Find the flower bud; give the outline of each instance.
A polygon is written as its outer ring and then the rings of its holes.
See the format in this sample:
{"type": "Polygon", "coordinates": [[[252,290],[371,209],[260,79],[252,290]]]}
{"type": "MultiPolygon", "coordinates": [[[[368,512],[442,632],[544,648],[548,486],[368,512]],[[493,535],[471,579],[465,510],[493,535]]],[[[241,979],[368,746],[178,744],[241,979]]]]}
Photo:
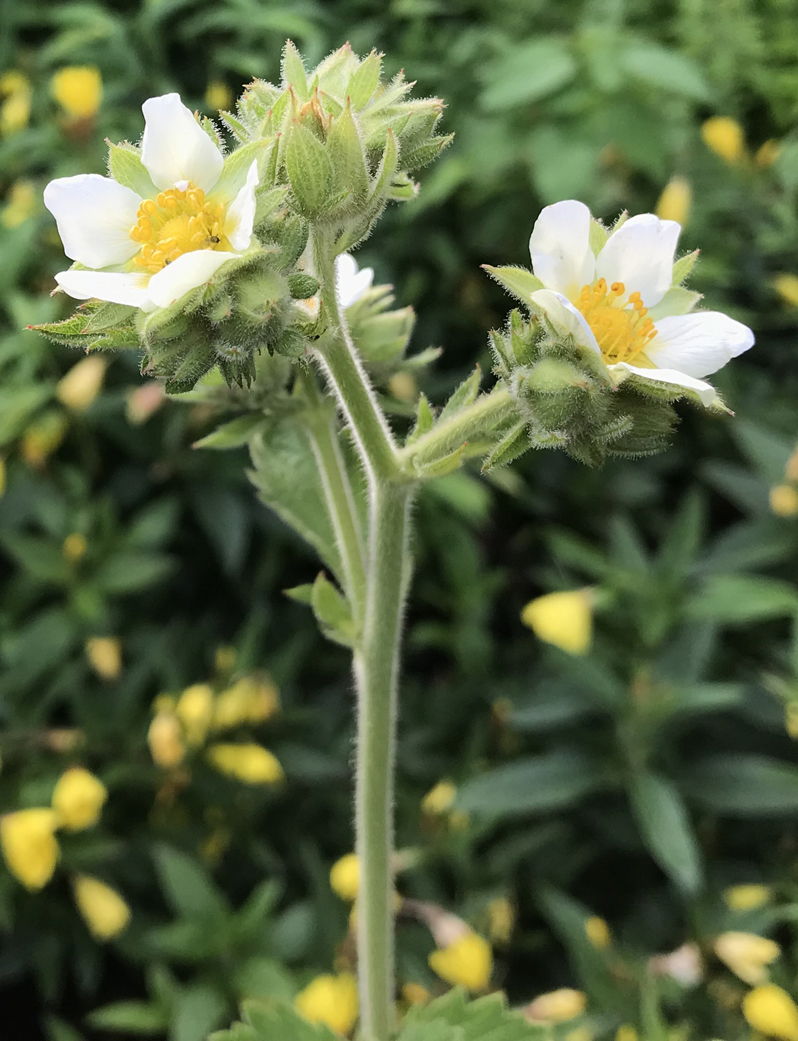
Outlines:
{"type": "Polygon", "coordinates": [[[489,931],[490,939],[496,944],[507,944],[511,937],[515,924],[516,915],[514,907],[510,900],[505,897],[497,897],[488,904],[489,931]]]}
{"type": "Polygon", "coordinates": [[[32,90],[31,83],[25,75],[15,70],[9,70],[0,76],[0,95],[3,99],[0,105],[0,136],[7,137],[25,128],[29,123],[32,100],[32,90]]]}
{"type": "Polygon", "coordinates": [[[182,732],[178,718],[172,711],[162,710],[157,712],[149,727],[147,738],[152,758],[156,765],[165,769],[174,768],[182,762],[185,756],[185,749],[182,738],[182,732]]]}
{"type": "Polygon", "coordinates": [[[207,84],[205,95],[205,101],[207,108],[216,111],[229,109],[233,104],[234,100],[232,92],[227,84],[220,80],[212,80],[207,84]]]}
{"type": "Polygon", "coordinates": [[[22,439],[21,450],[23,457],[28,465],[37,469],[43,467],[50,455],[61,445],[67,430],[67,419],[63,412],[51,410],[41,415],[33,424],[26,429],[22,439]]]}
{"type": "Polygon", "coordinates": [[[782,149],[781,143],[773,139],[764,141],[757,151],[755,157],[756,164],[761,170],[771,166],[780,156],[782,149]]]}
{"type": "Polygon", "coordinates": [[[0,817],[0,846],[8,869],[29,891],[37,891],[44,887],[53,875],[60,853],[58,843],[54,835],[57,824],[55,812],[50,809],[37,808],[19,810],[0,817]]]}
{"type": "Polygon", "coordinates": [[[359,860],[355,853],[349,853],[338,860],[333,866],[330,873],[330,884],[333,891],[343,900],[353,902],[358,895],[360,876],[359,860]]]}
{"type": "Polygon", "coordinates": [[[85,649],[86,655],[92,668],[101,679],[108,681],[116,680],[121,673],[122,666],[121,647],[121,641],[115,637],[93,637],[86,641],[85,649]]]}
{"type": "Polygon", "coordinates": [[[214,709],[212,688],[206,684],[195,684],[185,689],[180,696],[175,707],[175,712],[184,729],[187,741],[190,746],[197,746],[202,744],[210,727],[214,709]]]}
{"type": "Polygon", "coordinates": [[[72,66],[62,68],[53,75],[50,85],[51,94],[70,120],[81,120],[90,118],[98,112],[102,98],[102,80],[99,70],[94,66],[72,66]]]}
{"type": "Polygon", "coordinates": [[[743,998],[742,1011],[749,1025],[757,1032],[767,1037],[779,1038],[783,1041],[798,1041],[798,1007],[786,991],[772,983],[754,988],[743,998]]]}
{"type": "Polygon", "coordinates": [[[443,948],[430,953],[428,960],[431,969],[444,980],[454,986],[461,986],[471,992],[478,993],[488,989],[493,968],[493,958],[491,946],[484,938],[473,932],[469,931],[443,948]]]}
{"type": "Polygon", "coordinates": [[[120,934],[127,926],[131,918],[130,908],[117,891],[101,881],[91,876],[79,875],[73,881],[73,890],[78,908],[95,939],[101,942],[109,940],[120,934]]]}
{"type": "Polygon", "coordinates": [[[259,745],[252,743],[241,744],[218,744],[210,746],[207,753],[209,763],[225,775],[249,784],[260,785],[272,785],[281,782],[284,777],[283,769],[274,755],[259,745]]]}
{"type": "Polygon", "coordinates": [[[596,948],[600,950],[608,949],[612,942],[612,935],[609,927],[607,923],[603,918],[596,916],[592,916],[585,921],[585,931],[589,941],[596,948]]]}
{"type": "Polygon", "coordinates": [[[589,650],[592,638],[592,623],[593,595],[590,589],[551,593],[537,598],[526,605],[521,616],[523,623],[531,629],[539,639],[552,644],[573,655],[585,655],[589,650]]]}
{"type": "Polygon", "coordinates": [[[56,394],[60,402],[77,413],[84,411],[94,402],[102,387],[108,363],[107,359],[95,353],[84,358],[75,364],[59,382],[56,389],[56,394]]]}
{"type": "Polygon", "coordinates": [[[100,780],[87,770],[81,767],[72,767],[61,775],[54,788],[51,805],[57,816],[59,826],[71,831],[80,831],[93,826],[98,822],[102,808],[108,797],[107,790],[100,780]]]}
{"type": "Polygon", "coordinates": [[[770,887],[759,884],[743,884],[730,887],[724,890],[722,895],[724,902],[731,911],[746,912],[760,908],[768,904],[772,898],[772,891],[770,887]]]}
{"type": "Polygon", "coordinates": [[[311,1023],[322,1023],[340,1035],[348,1035],[356,1024],[359,1012],[359,1005],[357,979],[350,973],[341,973],[337,975],[326,974],[315,977],[297,996],[294,1002],[295,1006],[302,1016],[311,1023]]]}
{"type": "Polygon", "coordinates": [[[7,202],[0,212],[0,221],[6,228],[15,228],[26,222],[36,211],[38,207],[38,194],[32,182],[27,180],[18,180],[12,184],[8,192],[7,202]]]}
{"type": "Polygon", "coordinates": [[[424,797],[421,804],[422,811],[429,816],[442,816],[450,810],[455,800],[457,792],[456,786],[450,780],[440,780],[424,797]]]}
{"type": "Polygon", "coordinates": [[[81,560],[84,557],[87,550],[87,540],[83,534],[75,532],[67,536],[62,545],[62,551],[64,558],[74,564],[81,560]]]}
{"type": "Polygon", "coordinates": [[[773,286],[776,292],[787,305],[791,307],[798,307],[798,274],[784,272],[775,276],[773,280],[773,286]]]}
{"type": "Polygon", "coordinates": [[[689,181],[684,177],[676,175],[668,182],[659,199],[655,209],[656,215],[662,219],[675,221],[684,227],[688,223],[692,199],[692,191],[689,181]]]}

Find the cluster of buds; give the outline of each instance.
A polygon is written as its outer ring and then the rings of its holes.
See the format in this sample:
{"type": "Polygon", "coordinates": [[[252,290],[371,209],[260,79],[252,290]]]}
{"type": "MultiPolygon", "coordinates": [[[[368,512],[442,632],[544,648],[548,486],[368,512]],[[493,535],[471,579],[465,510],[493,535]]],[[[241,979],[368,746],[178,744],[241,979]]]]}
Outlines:
{"type": "MultiPolygon", "coordinates": [[[[220,131],[210,119],[197,120],[173,94],[151,99],[144,106],[146,128],[140,145],[110,145],[109,179],[87,174],[50,182],[44,201],[57,220],[66,253],[77,263],[55,277],[61,289],[86,303],[68,320],[37,327],[60,343],[85,349],[144,348],[143,371],[164,380],[168,392],[184,393],[216,367],[229,387],[249,387],[256,377],[261,354],[297,359],[324,328],[324,314],[302,302],[313,300],[320,287],[312,272],[311,231],[331,238],[338,253],[362,241],[388,202],[412,199],[417,191],[410,174],[434,159],[450,139],[434,133],[444,105],[439,99],[411,100],[402,73],[389,82],[382,80],[381,56],[374,52],[361,61],[346,44],[309,73],[290,40],[284,51],[282,81],[279,87],[257,79],[247,88],[235,112],[221,115],[237,146],[226,156],[220,131]]],[[[412,322],[404,312],[396,312],[391,329],[375,329],[385,362],[406,344],[412,322]]],[[[386,311],[389,301],[371,300],[375,312],[386,311]]]]}

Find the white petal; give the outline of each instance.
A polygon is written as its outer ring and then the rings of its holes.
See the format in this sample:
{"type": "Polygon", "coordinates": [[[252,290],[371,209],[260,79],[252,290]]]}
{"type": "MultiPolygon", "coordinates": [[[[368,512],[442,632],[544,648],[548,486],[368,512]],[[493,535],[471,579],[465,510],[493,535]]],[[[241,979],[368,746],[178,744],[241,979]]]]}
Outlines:
{"type": "Polygon", "coordinates": [[[674,221],[662,220],[652,214],[640,214],[629,219],[615,233],[611,234],[596,260],[596,276],[605,278],[609,286],[614,282],[623,282],[628,293],[639,292],[645,305],[649,307],[659,302],[671,286],[674,257],[681,226],[674,221]]]}
{"type": "Polygon", "coordinates": [[[344,253],[338,256],[335,263],[336,281],[336,292],[340,306],[345,309],[353,305],[371,287],[374,277],[374,272],[372,268],[365,268],[359,271],[357,261],[349,254],[344,253]]]}
{"type": "Polygon", "coordinates": [[[67,294],[76,299],[98,299],[110,302],[138,307],[146,311],[154,309],[147,290],[148,274],[139,272],[103,272],[84,270],[66,270],[55,275],[56,281],[67,294]]]}
{"type": "Polygon", "coordinates": [[[563,327],[572,334],[578,343],[600,354],[600,349],[595,337],[584,317],[570,302],[564,295],[547,289],[534,291],[531,296],[531,301],[544,310],[548,316],[555,324],[563,327]]]}
{"type": "Polygon", "coordinates": [[[655,323],[657,334],[646,350],[647,357],[659,368],[672,368],[694,377],[703,377],[714,373],[730,360],[748,350],[754,343],[754,334],[747,326],[719,312],[700,311],[684,315],[666,317],[655,323]]]}
{"type": "Polygon", "coordinates": [[[137,212],[142,200],[135,192],[111,179],[95,174],[86,174],[52,180],[44,190],[44,203],[55,218],[66,256],[88,267],[99,268],[124,263],[135,255],[142,246],[130,238],[129,231],[137,223],[137,212]]]}
{"type": "Polygon", "coordinates": [[[543,282],[546,287],[561,293],[571,299],[576,299],[582,287],[594,280],[595,260],[589,242],[591,216],[588,207],[576,200],[568,200],[545,207],[539,215],[530,238],[530,250],[534,274],[543,282]]]}
{"type": "Polygon", "coordinates": [[[660,382],[683,387],[697,392],[703,405],[710,406],[717,396],[716,389],[706,382],[672,369],[646,368],[639,368],[623,363],[617,363],[609,368],[614,372],[621,369],[655,382],[660,382]]]}
{"type": "Polygon", "coordinates": [[[223,154],[198,123],[193,114],[183,105],[178,94],[173,93],[148,99],[142,107],[145,119],[145,128],[142,140],[142,161],[154,184],[162,191],[171,188],[179,182],[188,181],[207,192],[217,183],[223,166],[223,154]]]}
{"type": "Polygon", "coordinates": [[[228,209],[225,224],[225,233],[234,249],[243,252],[249,245],[253,231],[256,205],[255,196],[255,190],[259,182],[257,167],[257,159],[249,167],[246,182],[238,192],[233,202],[228,209]]]}
{"type": "Polygon", "coordinates": [[[207,250],[198,250],[185,253],[151,277],[148,288],[149,297],[158,307],[167,307],[191,290],[205,284],[226,261],[236,258],[238,254],[230,252],[207,250]]]}

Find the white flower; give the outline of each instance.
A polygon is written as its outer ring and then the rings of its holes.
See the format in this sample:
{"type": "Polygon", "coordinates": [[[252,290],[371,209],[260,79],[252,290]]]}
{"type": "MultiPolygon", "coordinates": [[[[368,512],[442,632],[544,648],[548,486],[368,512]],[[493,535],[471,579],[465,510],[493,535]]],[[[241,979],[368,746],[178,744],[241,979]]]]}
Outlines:
{"type": "Polygon", "coordinates": [[[365,268],[359,271],[357,262],[349,253],[339,254],[335,261],[336,283],[336,292],[339,304],[343,309],[347,309],[363,296],[372,285],[374,277],[374,272],[372,268],[365,268]]]}
{"type": "Polygon", "coordinates": [[[109,177],[87,174],[57,179],[46,185],[44,203],[56,219],[65,253],[81,266],[56,274],[56,281],[72,298],[94,298],[138,307],[145,311],[167,306],[209,280],[223,264],[247,250],[251,244],[255,212],[255,189],[258,183],[257,160],[246,167],[239,163],[228,166],[222,153],[175,93],[149,99],[143,106],[145,128],[141,144],[143,196],[109,177]]]}
{"type": "Polygon", "coordinates": [[[648,213],[632,217],[611,232],[595,255],[590,240],[592,217],[586,205],[571,199],[543,208],[529,240],[533,271],[545,287],[532,293],[532,302],[546,312],[551,321],[571,333],[579,344],[600,354],[616,386],[631,373],[651,381],[682,387],[697,393],[704,406],[716,401],[715,389],[703,379],[754,345],[754,335],[747,326],[721,313],[705,311],[686,313],[700,297],[682,290],[672,292],[672,272],[680,225],[648,213]]]}

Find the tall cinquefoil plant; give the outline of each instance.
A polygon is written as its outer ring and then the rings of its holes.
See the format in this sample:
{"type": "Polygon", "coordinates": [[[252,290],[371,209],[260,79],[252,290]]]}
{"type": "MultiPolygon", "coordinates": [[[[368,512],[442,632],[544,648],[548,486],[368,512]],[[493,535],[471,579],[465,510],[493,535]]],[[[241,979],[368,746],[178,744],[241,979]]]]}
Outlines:
{"type": "MultiPolygon", "coordinates": [[[[387,203],[412,200],[419,188],[411,178],[451,141],[435,132],[444,107],[438,99],[414,100],[402,74],[385,83],[378,53],[360,60],[346,44],[309,73],[291,42],[285,47],[281,85],[253,81],[224,123],[236,144],[226,154],[218,127],[191,114],[174,94],[144,104],[145,129],[141,143],[110,146],[109,178],[91,174],[53,181],[44,194],[74,266],[56,276],[61,290],[85,302],[70,319],[41,328],[57,341],[91,350],[119,347],[143,351],[143,371],[164,381],[167,390],[212,402],[228,419],[205,443],[211,448],[250,444],[254,483],[264,501],[316,548],[329,573],[291,593],[310,604],[326,636],[351,648],[357,699],[356,829],[360,876],[357,923],[362,1035],[382,1041],[394,1035],[392,812],[397,683],[404,602],[410,578],[410,506],[417,487],[480,456],[484,469],[506,464],[531,447],[559,447],[586,463],[599,463],[609,454],[646,454],[663,448],[676,419],[673,403],[680,397],[719,411],[725,407],[704,378],[754,343],[749,329],[722,315],[693,310],[700,298],[682,286],[696,257],[675,258],[679,225],[644,214],[605,228],[580,202],[561,202],[542,211],[531,237],[532,272],[520,267],[487,268],[523,305],[510,314],[505,330],[491,333],[497,382],[482,393],[478,368],[438,411],[421,394],[412,431],[400,440],[382,409],[374,387],[402,369],[426,365],[435,353],[404,357],[414,320],[409,310],[391,310],[392,297],[346,255],[369,233],[387,203]]],[[[532,1029],[494,998],[467,1005],[459,998],[445,998],[405,1018],[402,1035],[448,1037],[459,1023],[474,1022],[495,1041],[509,1041],[532,1029]]],[[[231,1035],[241,1039],[303,1037],[308,1029],[291,1009],[253,1007],[231,1035]]]]}

